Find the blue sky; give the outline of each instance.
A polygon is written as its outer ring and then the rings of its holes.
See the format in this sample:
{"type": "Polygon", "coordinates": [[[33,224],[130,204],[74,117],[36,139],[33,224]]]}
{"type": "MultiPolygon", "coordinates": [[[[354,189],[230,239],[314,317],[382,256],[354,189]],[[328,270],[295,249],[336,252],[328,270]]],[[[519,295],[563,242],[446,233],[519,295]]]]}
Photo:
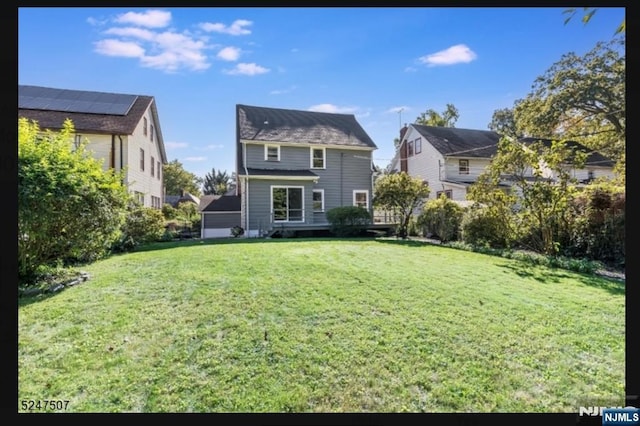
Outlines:
{"type": "Polygon", "coordinates": [[[443,111],[452,102],[460,113],[456,128],[486,129],[494,110],[513,106],[513,102],[528,95],[534,80],[569,51],[583,56],[599,41],[609,41],[625,15],[625,8],[600,8],[586,26],[577,15],[565,26],[564,8],[453,7],[315,8],[256,7],[164,8],[45,8],[27,7],[18,9],[18,84],[155,96],[159,112],[160,123],[169,160],[178,159],[188,171],[202,177],[213,168],[235,172],[235,104],[353,114],[379,148],[374,153],[374,163],[384,168],[394,155],[394,142],[402,123],[411,123],[425,110],[443,111]]]}

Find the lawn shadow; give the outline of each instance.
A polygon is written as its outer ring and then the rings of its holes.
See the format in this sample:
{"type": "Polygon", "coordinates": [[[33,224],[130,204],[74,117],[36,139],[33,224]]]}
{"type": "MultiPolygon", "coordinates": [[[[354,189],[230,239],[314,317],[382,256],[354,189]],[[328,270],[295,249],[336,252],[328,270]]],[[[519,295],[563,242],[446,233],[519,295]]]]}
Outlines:
{"type": "Polygon", "coordinates": [[[519,260],[514,260],[507,262],[497,265],[509,270],[520,277],[525,278],[531,278],[543,284],[551,284],[560,283],[561,279],[568,278],[575,279],[576,275],[580,277],[578,281],[588,286],[605,290],[611,294],[616,295],[625,295],[625,282],[621,280],[613,278],[609,278],[583,273],[571,271],[559,268],[555,268],[532,264],[528,262],[519,260]]]}
{"type": "Polygon", "coordinates": [[[26,295],[20,296],[18,298],[18,308],[25,307],[30,305],[34,303],[38,303],[44,301],[57,295],[62,291],[60,291],[53,293],[48,292],[46,293],[41,293],[34,295],[30,296],[26,295]]]}
{"type": "Polygon", "coordinates": [[[405,239],[389,237],[383,238],[375,238],[375,242],[404,246],[409,247],[422,247],[434,245],[439,245],[439,243],[432,241],[421,240],[411,239],[405,239]]]}

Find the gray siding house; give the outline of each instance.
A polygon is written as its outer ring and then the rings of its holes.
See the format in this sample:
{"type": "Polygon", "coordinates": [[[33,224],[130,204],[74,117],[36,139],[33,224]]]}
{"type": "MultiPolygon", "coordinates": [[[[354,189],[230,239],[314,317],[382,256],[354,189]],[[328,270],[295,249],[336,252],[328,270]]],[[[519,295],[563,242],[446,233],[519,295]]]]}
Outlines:
{"type": "Polygon", "coordinates": [[[373,166],[372,152],[378,148],[357,121],[353,115],[271,108],[238,104],[236,108],[237,190],[241,205],[240,222],[247,237],[265,236],[277,229],[292,229],[305,230],[328,229],[326,212],[334,207],[355,205],[371,210],[373,166]]]}

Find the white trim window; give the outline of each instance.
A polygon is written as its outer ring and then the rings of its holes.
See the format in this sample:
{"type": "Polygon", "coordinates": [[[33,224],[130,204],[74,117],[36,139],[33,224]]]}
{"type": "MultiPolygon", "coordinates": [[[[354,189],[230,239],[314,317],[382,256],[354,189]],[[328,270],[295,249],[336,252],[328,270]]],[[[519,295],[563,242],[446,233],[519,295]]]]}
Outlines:
{"type": "Polygon", "coordinates": [[[353,205],[356,206],[364,208],[368,210],[369,206],[369,191],[367,190],[354,190],[353,193],[353,205]]]}
{"type": "Polygon", "coordinates": [[[322,147],[311,147],[310,152],[310,168],[317,169],[326,169],[326,148],[322,147]]]}
{"type": "Polygon", "coordinates": [[[463,174],[468,175],[469,173],[469,160],[467,159],[460,159],[459,162],[459,174],[463,174]]]}
{"type": "Polygon", "coordinates": [[[273,222],[304,222],[304,186],[271,186],[271,211],[273,222]]]}
{"type": "Polygon", "coordinates": [[[415,147],[415,153],[416,155],[422,152],[422,146],[421,139],[420,137],[414,140],[415,147]]]}
{"type": "Polygon", "coordinates": [[[314,189],[313,192],[313,211],[316,212],[324,212],[324,189],[314,189]]]}
{"type": "Polygon", "coordinates": [[[280,161],[280,146],[278,145],[265,145],[264,157],[265,161],[280,161]]]}

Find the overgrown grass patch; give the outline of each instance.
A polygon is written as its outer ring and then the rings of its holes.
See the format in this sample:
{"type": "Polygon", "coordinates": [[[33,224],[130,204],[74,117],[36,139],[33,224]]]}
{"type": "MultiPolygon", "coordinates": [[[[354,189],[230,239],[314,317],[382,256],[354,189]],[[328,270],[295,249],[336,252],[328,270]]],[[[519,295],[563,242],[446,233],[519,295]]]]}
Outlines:
{"type": "Polygon", "coordinates": [[[585,402],[599,398],[624,404],[625,350],[625,296],[622,282],[501,257],[403,241],[360,239],[234,240],[156,244],[133,253],[115,256],[85,267],[92,280],[53,295],[19,299],[18,335],[19,347],[19,400],[46,399],[69,400],[67,412],[574,412],[585,402]]]}

